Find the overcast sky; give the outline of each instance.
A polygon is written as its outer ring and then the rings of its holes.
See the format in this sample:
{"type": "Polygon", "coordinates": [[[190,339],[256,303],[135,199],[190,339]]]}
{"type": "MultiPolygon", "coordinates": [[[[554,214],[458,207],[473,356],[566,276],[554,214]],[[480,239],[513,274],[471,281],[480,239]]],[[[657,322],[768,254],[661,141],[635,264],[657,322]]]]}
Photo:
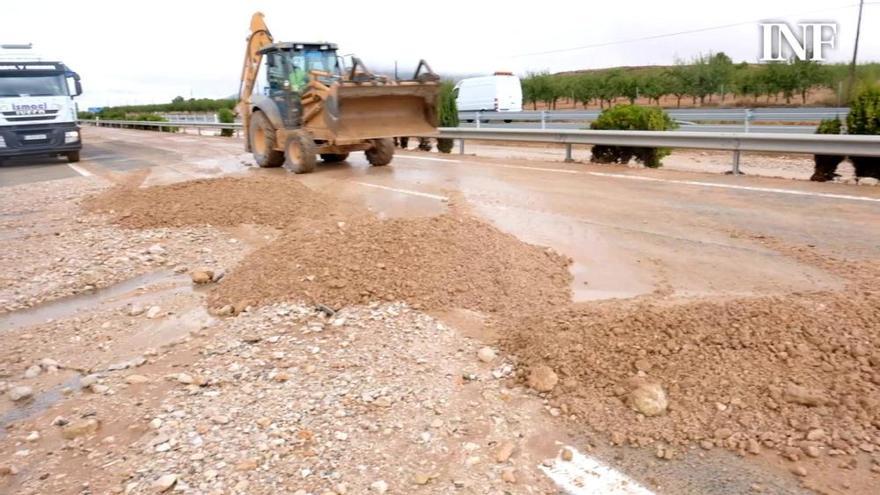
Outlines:
{"type": "MultiPolygon", "coordinates": [[[[759,20],[830,21],[839,23],[838,46],[825,54],[832,61],[846,61],[852,54],[858,0],[741,0],[722,2],[703,0],[624,0],[519,2],[509,1],[448,0],[431,2],[378,0],[317,2],[287,0],[241,1],[45,1],[4,0],[1,43],[32,42],[41,53],[59,58],[82,75],[85,92],[80,107],[169,101],[172,97],[225,97],[237,92],[248,22],[254,10],[262,10],[276,41],[317,40],[337,42],[341,53],[356,53],[371,67],[393,67],[395,59],[408,70],[424,57],[440,74],[479,74],[508,69],[520,74],[541,70],[558,71],[626,65],[667,64],[711,51],[724,51],[736,61],[757,61],[760,48],[759,20]],[[650,40],[615,43],[599,47],[562,51],[567,49],[719,26],[729,27],[650,40]]],[[[870,0],[865,7],[858,59],[880,61],[880,0],[870,0]]]]}

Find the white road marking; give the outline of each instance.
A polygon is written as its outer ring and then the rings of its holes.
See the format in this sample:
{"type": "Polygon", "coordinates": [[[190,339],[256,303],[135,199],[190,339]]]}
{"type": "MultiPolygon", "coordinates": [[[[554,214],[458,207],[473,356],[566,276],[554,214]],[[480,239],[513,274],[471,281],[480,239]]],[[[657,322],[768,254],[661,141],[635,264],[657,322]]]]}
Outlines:
{"type": "Polygon", "coordinates": [[[93,175],[92,173],[85,169],[74,164],[70,163],[66,164],[73,170],[82,176],[87,177],[89,177],[93,175]]]}
{"type": "MultiPolygon", "coordinates": [[[[666,183],[748,191],[755,192],[772,193],[825,198],[872,202],[880,203],[880,198],[840,194],[794,190],[779,188],[773,188],[687,180],[667,179],[634,175],[552,168],[488,163],[488,165],[505,168],[572,174],[582,174],[600,177],[614,178],[641,181],[666,183]]],[[[418,157],[407,157],[411,158],[433,160],[441,160],[432,158],[418,157]]],[[[456,160],[442,160],[442,161],[462,163],[456,160]]]]}
{"type": "Polygon", "coordinates": [[[448,159],[438,158],[407,155],[396,155],[396,158],[404,158],[420,160],[435,161],[441,162],[458,163],[462,163],[462,160],[448,159]]]}
{"type": "Polygon", "coordinates": [[[839,194],[784,189],[780,188],[771,188],[707,182],[687,180],[665,179],[651,177],[595,172],[584,172],[584,173],[595,176],[627,179],[654,182],[661,182],[688,185],[750,191],[757,192],[764,192],[825,198],[875,202],[880,203],[880,198],[839,194]]]}
{"type": "Polygon", "coordinates": [[[539,468],[569,495],[654,495],[653,492],[638,483],[621,472],[593,458],[585,456],[569,445],[568,449],[574,453],[571,461],[567,461],[557,458],[549,468],[540,464],[539,468]]]}
{"type": "Polygon", "coordinates": [[[363,186],[387,190],[399,193],[412,195],[416,196],[429,198],[441,201],[448,201],[448,197],[444,196],[431,194],[412,190],[396,188],[363,182],[354,181],[354,183],[363,186]]]}

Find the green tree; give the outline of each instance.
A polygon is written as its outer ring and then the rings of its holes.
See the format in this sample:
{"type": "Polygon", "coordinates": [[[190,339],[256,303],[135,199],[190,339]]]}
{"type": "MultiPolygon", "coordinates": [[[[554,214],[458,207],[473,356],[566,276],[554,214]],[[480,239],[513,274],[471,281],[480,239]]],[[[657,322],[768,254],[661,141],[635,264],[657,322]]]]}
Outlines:
{"type": "MultiPolygon", "coordinates": [[[[677,127],[676,123],[660,108],[634,105],[617,105],[603,111],[590,127],[597,130],[642,130],[661,131],[673,129],[677,127]]],[[[591,151],[591,161],[599,163],[627,163],[633,158],[647,166],[653,168],[660,167],[662,158],[671,152],[665,148],[634,147],[595,145],[591,151]]]]}
{"type": "MultiPolygon", "coordinates": [[[[441,127],[458,127],[459,121],[454,89],[454,84],[450,81],[444,81],[441,85],[439,101],[439,122],[441,127]]],[[[438,138],[437,143],[438,150],[443,153],[450,153],[453,147],[454,143],[453,139],[445,138],[438,138]]]]}
{"type": "MultiPolygon", "coordinates": [[[[235,115],[233,111],[229,109],[225,108],[220,108],[217,113],[217,118],[220,123],[233,123],[235,119],[235,115]]],[[[221,128],[220,136],[227,137],[232,137],[234,134],[234,129],[230,127],[231,128],[221,128]]]]}

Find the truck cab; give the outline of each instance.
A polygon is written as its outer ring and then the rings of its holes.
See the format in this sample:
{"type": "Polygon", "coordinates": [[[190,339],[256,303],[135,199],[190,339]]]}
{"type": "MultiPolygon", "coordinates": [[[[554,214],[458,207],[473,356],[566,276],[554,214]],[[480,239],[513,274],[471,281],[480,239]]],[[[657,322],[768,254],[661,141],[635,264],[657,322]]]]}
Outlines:
{"type": "Polygon", "coordinates": [[[259,51],[264,56],[266,70],[264,92],[278,107],[285,127],[294,128],[301,126],[302,109],[301,96],[309,80],[310,72],[315,71],[325,74],[317,79],[327,84],[342,78],[341,69],[336,52],[337,47],[334,43],[308,42],[282,42],[272,44],[259,51]]]}
{"type": "Polygon", "coordinates": [[[80,129],[77,123],[77,107],[73,98],[82,93],[79,75],[60,62],[45,60],[32,54],[31,45],[0,45],[0,161],[13,157],[38,155],[53,156],[65,156],[70,163],[79,161],[81,146],[80,129]]]}

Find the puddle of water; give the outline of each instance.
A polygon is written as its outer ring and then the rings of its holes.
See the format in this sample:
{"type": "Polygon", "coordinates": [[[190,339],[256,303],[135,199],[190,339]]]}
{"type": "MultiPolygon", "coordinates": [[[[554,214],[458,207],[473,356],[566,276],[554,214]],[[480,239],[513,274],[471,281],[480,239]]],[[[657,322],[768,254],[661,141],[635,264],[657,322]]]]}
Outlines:
{"type": "Polygon", "coordinates": [[[7,331],[17,328],[45,323],[46,321],[69,317],[84,310],[93,310],[98,306],[111,302],[114,298],[128,293],[142,286],[146,286],[166,281],[182,281],[186,278],[167,270],[162,270],[145,274],[102,289],[50,301],[31,308],[0,315],[0,332],[7,331]]]}
{"type": "Polygon", "coordinates": [[[15,407],[0,416],[0,439],[4,438],[6,434],[6,425],[40,414],[60,401],[65,397],[64,390],[68,388],[75,391],[81,388],[80,380],[81,375],[77,374],[62,383],[57,385],[42,393],[35,395],[34,398],[23,404],[15,407]]]}
{"type": "Polygon", "coordinates": [[[626,243],[613,243],[598,231],[596,227],[569,216],[553,214],[530,209],[526,210],[475,202],[474,208],[501,230],[511,233],[525,242],[549,247],[572,258],[573,262],[570,268],[573,277],[572,296],[574,302],[619,298],[629,298],[652,292],[654,285],[643,268],[618,247],[626,243]]]}

